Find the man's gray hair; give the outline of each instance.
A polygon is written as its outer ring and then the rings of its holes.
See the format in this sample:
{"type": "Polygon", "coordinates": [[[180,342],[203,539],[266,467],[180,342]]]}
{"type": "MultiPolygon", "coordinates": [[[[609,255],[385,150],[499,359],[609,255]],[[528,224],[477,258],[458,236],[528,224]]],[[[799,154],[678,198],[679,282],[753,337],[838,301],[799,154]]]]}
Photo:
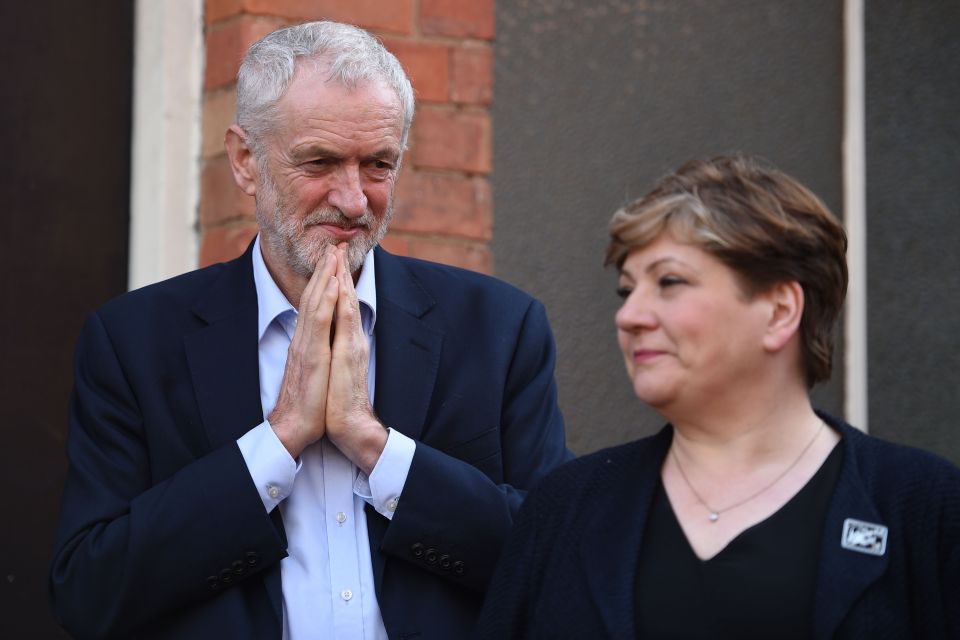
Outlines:
{"type": "Polygon", "coordinates": [[[251,46],[244,58],[238,73],[236,111],[237,124],[247,133],[248,141],[255,153],[259,153],[261,143],[276,122],[276,104],[286,91],[294,74],[296,62],[305,59],[322,65],[329,74],[329,80],[335,80],[351,88],[364,81],[383,80],[397,94],[403,110],[403,127],[400,147],[404,149],[415,108],[412,86],[398,60],[370,33],[351,25],[327,21],[318,21],[283,28],[269,34],[251,46]]]}

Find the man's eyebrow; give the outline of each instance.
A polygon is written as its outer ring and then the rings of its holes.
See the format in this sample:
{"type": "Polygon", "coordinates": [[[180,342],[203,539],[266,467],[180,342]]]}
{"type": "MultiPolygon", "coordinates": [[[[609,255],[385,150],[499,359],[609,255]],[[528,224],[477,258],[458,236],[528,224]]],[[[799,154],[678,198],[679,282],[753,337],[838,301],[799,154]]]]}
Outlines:
{"type": "Polygon", "coordinates": [[[320,144],[312,143],[308,143],[292,147],[290,154],[293,159],[301,159],[309,157],[319,157],[339,159],[341,155],[333,150],[320,144]]]}
{"type": "Polygon", "coordinates": [[[389,147],[385,147],[372,153],[369,157],[375,159],[386,159],[395,161],[400,155],[400,151],[397,149],[389,147]]]}

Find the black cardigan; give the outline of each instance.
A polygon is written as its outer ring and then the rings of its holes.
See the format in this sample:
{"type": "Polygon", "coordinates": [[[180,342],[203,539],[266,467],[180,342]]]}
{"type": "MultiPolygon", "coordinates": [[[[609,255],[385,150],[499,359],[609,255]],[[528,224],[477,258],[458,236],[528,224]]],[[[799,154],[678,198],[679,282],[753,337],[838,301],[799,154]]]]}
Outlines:
{"type": "MultiPolygon", "coordinates": [[[[843,464],[824,524],[814,606],[813,638],[960,638],[960,469],[933,454],[873,438],[828,415],[820,414],[842,436],[843,464]],[[887,526],[886,547],[882,556],[846,549],[841,544],[847,518],[887,526]]],[[[673,434],[669,425],[654,436],[585,456],[555,470],[528,496],[489,589],[476,637],[491,640],[550,638],[634,638],[634,575],[648,511],[673,434]]]]}

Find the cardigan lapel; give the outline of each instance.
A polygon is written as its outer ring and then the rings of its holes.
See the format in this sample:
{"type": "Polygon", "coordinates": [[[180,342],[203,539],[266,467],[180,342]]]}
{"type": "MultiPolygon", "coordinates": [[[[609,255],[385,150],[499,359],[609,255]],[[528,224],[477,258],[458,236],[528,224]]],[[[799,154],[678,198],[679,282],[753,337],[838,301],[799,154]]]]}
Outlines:
{"type": "MultiPolygon", "coordinates": [[[[215,449],[235,440],[263,421],[260,393],[258,343],[257,337],[258,303],[253,275],[252,244],[241,257],[226,264],[220,277],[195,304],[193,311],[207,326],[184,336],[184,345],[200,413],[211,447],[215,449]]],[[[282,621],[282,587],[278,563],[264,574],[265,587],[275,613],[282,621]]],[[[279,509],[274,509],[270,516],[286,546],[286,538],[279,509]]]]}
{"type": "MultiPolygon", "coordinates": [[[[444,333],[428,325],[424,320],[436,304],[434,298],[427,292],[402,260],[377,247],[375,251],[375,263],[377,297],[376,344],[376,378],[374,408],[382,423],[415,440],[420,439],[437,375],[444,333]]],[[[388,521],[368,506],[368,531],[372,551],[379,551],[388,521]]],[[[385,563],[384,553],[372,553],[374,579],[378,598],[382,591],[382,580],[385,563]]]]}
{"type": "Polygon", "coordinates": [[[846,614],[865,590],[886,572],[889,562],[888,555],[870,555],[841,547],[845,520],[851,518],[875,524],[886,525],[876,509],[862,480],[858,463],[858,441],[865,436],[849,426],[829,419],[824,413],[821,417],[842,434],[841,446],[845,447],[841,472],[828,510],[821,542],[821,549],[814,603],[813,637],[820,638],[833,637],[846,614]]]}
{"type": "Polygon", "coordinates": [[[636,442],[637,450],[619,460],[619,465],[608,472],[614,475],[612,486],[619,487],[619,497],[597,504],[601,511],[590,513],[591,527],[582,538],[579,549],[583,572],[587,580],[587,588],[605,625],[602,633],[598,632],[598,637],[631,638],[635,636],[634,622],[635,602],[635,576],[648,514],[659,479],[661,466],[672,438],[672,427],[666,426],[651,441],[636,442]],[[624,571],[625,564],[630,570],[624,571]]]}

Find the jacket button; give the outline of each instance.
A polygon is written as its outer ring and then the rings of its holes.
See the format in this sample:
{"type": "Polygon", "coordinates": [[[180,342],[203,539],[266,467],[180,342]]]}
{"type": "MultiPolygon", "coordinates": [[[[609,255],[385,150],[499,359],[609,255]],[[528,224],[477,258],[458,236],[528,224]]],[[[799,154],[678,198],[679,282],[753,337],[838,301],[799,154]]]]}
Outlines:
{"type": "Polygon", "coordinates": [[[421,558],[424,554],[424,545],[418,542],[411,545],[410,550],[411,554],[416,558],[421,558]]]}
{"type": "Polygon", "coordinates": [[[463,561],[457,560],[452,565],[452,569],[455,575],[462,576],[465,572],[465,565],[463,561]]]}
{"type": "Polygon", "coordinates": [[[219,587],[219,580],[217,576],[213,575],[206,578],[209,587],[214,590],[219,587]]]}
{"type": "Polygon", "coordinates": [[[246,572],[247,568],[244,562],[240,560],[235,560],[237,561],[232,562],[231,567],[234,574],[239,576],[246,572]]]}
{"type": "Polygon", "coordinates": [[[233,580],[233,575],[229,569],[225,569],[220,572],[219,577],[220,581],[225,584],[230,584],[233,580]]]}
{"type": "Polygon", "coordinates": [[[446,570],[450,570],[452,562],[451,556],[444,554],[439,557],[439,565],[442,569],[446,570]]]}
{"type": "Polygon", "coordinates": [[[245,558],[247,565],[251,566],[256,565],[259,561],[259,555],[255,552],[251,551],[245,553],[245,558]]]}
{"type": "Polygon", "coordinates": [[[439,556],[437,550],[433,548],[426,549],[424,560],[430,565],[434,565],[438,562],[439,556]]]}

